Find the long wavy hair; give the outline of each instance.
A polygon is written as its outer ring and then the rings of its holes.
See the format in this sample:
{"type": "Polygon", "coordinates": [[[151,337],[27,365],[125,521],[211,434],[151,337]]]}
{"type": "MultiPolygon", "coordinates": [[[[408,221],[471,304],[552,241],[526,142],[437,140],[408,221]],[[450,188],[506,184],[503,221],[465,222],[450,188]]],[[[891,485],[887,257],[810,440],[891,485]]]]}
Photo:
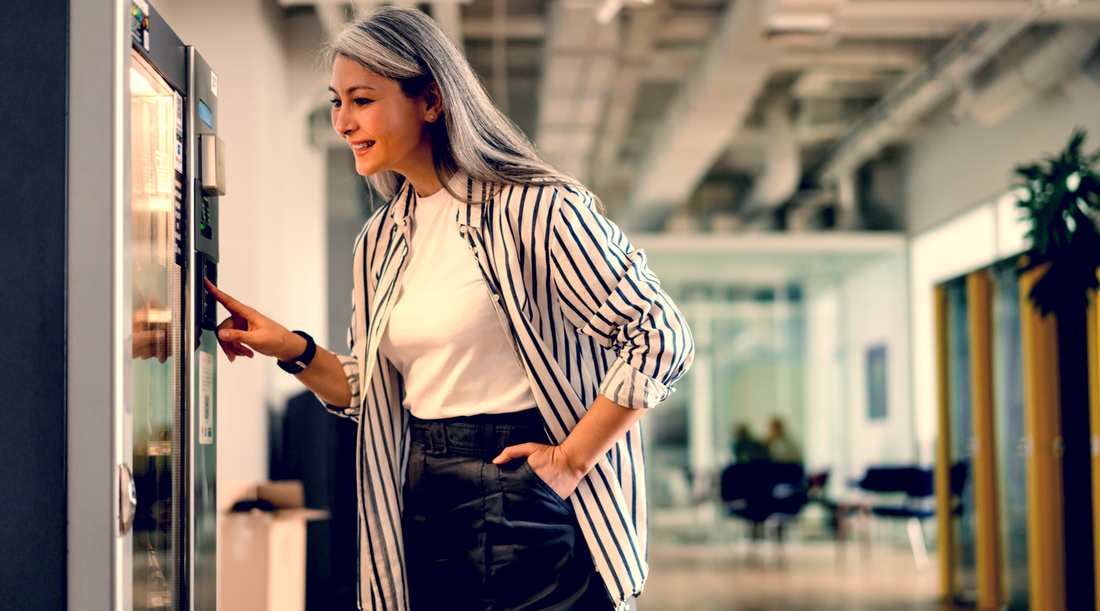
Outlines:
{"type": "MultiPolygon", "coordinates": [[[[326,43],[323,60],[330,69],[339,54],[354,60],[375,73],[398,82],[406,96],[416,99],[433,81],[437,84],[443,107],[440,120],[427,124],[432,143],[434,170],[444,188],[457,199],[469,202],[465,194],[456,193],[448,182],[460,171],[479,181],[500,185],[549,184],[579,184],[574,178],[560,171],[547,162],[520,129],[497,108],[474,73],[462,52],[437,23],[421,11],[408,7],[385,6],[371,9],[326,43]]],[[[385,171],[368,177],[371,186],[386,199],[392,198],[402,187],[405,178],[393,171],[385,171]]]]}

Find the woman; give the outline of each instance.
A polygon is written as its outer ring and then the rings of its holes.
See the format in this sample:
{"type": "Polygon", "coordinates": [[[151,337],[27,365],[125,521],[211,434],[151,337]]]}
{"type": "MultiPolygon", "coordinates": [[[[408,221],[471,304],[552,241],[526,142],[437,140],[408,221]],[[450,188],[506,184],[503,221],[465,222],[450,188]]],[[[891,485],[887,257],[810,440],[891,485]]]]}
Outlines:
{"type": "Polygon", "coordinates": [[[349,358],[320,349],[304,332],[292,332],[210,287],[232,315],[220,325],[218,337],[229,360],[258,353],[275,357],[333,412],[359,421],[360,603],[369,609],[624,609],[640,591],[647,573],[644,476],[639,420],[645,409],[666,398],[691,361],[692,342],[685,321],[618,228],[598,213],[596,199],[574,180],[547,164],[518,130],[492,104],[457,47],[430,18],[412,8],[378,8],[342,32],[329,44],[333,126],[354,151],[357,168],[389,202],[370,218],[356,242],[349,358]]]}

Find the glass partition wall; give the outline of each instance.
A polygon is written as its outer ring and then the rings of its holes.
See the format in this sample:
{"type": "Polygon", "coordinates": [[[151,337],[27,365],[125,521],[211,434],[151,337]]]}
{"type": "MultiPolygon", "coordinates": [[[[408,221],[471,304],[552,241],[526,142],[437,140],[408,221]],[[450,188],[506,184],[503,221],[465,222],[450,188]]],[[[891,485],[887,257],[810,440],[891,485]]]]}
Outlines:
{"type": "Polygon", "coordinates": [[[999,508],[1005,603],[1013,611],[1028,610],[1029,599],[1026,455],[1026,434],[1024,426],[1024,398],[1020,328],[1019,280],[1015,259],[995,265],[992,269],[993,287],[993,341],[994,417],[996,437],[999,508]]]}
{"type": "Polygon", "coordinates": [[[938,285],[941,392],[941,435],[944,442],[936,472],[951,482],[940,486],[939,520],[951,526],[940,534],[945,592],[949,598],[977,603],[977,607],[1020,611],[1032,608],[1065,609],[1064,536],[1062,494],[1060,407],[1059,403],[1056,322],[1052,316],[1043,316],[1030,301],[1030,290],[1044,269],[1034,269],[1021,273],[1015,257],[938,285]],[[960,465],[966,465],[966,481],[957,478],[960,465]],[[983,396],[983,387],[990,389],[988,401],[983,396]]]}
{"type": "Polygon", "coordinates": [[[733,461],[735,428],[744,427],[763,444],[773,420],[779,420],[796,445],[801,446],[803,406],[803,317],[799,287],[785,285],[749,290],[740,288],[714,291],[690,290],[676,300],[692,331],[696,346],[695,359],[689,374],[677,383],[677,392],[643,421],[646,430],[650,509],[654,527],[685,539],[718,541],[725,535],[713,526],[716,518],[721,520],[724,510],[716,505],[718,480],[722,470],[733,461]]]}
{"type": "MultiPolygon", "coordinates": [[[[849,502],[861,493],[855,486],[870,466],[912,464],[917,460],[910,398],[907,254],[905,236],[734,234],[730,235],[642,236],[634,240],[688,321],[695,343],[695,361],[670,398],[641,420],[645,430],[650,533],[654,544],[727,543],[750,534],[778,538],[784,529],[801,538],[833,538],[829,501],[849,502]],[[741,489],[726,492],[747,494],[740,501],[722,499],[722,474],[737,462],[775,454],[777,463],[796,463],[800,469],[782,467],[766,477],[789,477],[794,472],[816,475],[818,497],[828,502],[789,505],[762,529],[749,527],[760,511],[774,506],[769,500],[746,509],[751,493],[741,489]]],[[[801,492],[798,479],[790,483],[790,491],[801,492]]],[[[909,549],[908,541],[901,537],[896,543],[909,549]]]]}
{"type": "Polygon", "coordinates": [[[952,493],[957,494],[955,516],[951,521],[953,549],[940,552],[952,554],[955,572],[953,594],[959,600],[976,601],[977,591],[975,556],[976,515],[973,478],[970,472],[972,437],[970,339],[966,279],[958,279],[945,284],[947,317],[946,327],[948,386],[948,411],[950,426],[947,437],[953,474],[968,471],[960,491],[953,485],[952,493]]]}

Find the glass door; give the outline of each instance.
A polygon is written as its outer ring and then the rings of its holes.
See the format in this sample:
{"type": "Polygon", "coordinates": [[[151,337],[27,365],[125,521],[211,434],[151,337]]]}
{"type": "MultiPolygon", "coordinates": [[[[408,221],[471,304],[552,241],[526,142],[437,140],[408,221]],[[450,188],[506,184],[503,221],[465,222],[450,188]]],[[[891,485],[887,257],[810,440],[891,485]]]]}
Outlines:
{"type": "MultiPolygon", "coordinates": [[[[947,332],[948,410],[950,425],[948,444],[952,469],[952,479],[965,471],[961,493],[956,500],[955,515],[952,521],[954,549],[940,552],[954,554],[954,598],[963,601],[975,601],[977,597],[976,564],[976,521],[974,488],[971,470],[971,440],[973,436],[971,401],[969,324],[967,290],[965,277],[946,283],[947,332]]],[[[953,481],[952,488],[958,488],[953,481]]]]}
{"type": "Polygon", "coordinates": [[[993,305],[994,417],[997,440],[998,487],[1000,510],[1001,551],[1003,566],[1003,580],[1007,607],[1013,611],[1023,611],[1029,608],[1026,447],[1020,319],[1019,286],[1016,263],[1014,259],[994,266],[992,272],[994,284],[993,305]]]}
{"type": "Polygon", "coordinates": [[[139,54],[133,52],[130,72],[131,94],[131,138],[132,228],[131,242],[133,334],[131,387],[133,411],[133,471],[138,502],[133,527],[133,610],[173,609],[180,538],[179,507],[176,500],[182,472],[179,427],[182,370],[179,362],[181,330],[180,273],[176,250],[177,235],[176,204],[181,195],[182,150],[180,146],[182,99],[139,54]]]}

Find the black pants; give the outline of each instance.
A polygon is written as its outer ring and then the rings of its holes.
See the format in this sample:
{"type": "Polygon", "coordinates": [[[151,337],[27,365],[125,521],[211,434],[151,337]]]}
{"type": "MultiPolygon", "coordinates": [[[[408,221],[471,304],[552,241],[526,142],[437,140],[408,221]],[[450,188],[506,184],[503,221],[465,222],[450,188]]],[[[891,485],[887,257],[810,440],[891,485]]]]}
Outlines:
{"type": "Polygon", "coordinates": [[[570,503],[560,498],[522,459],[498,466],[490,462],[505,447],[528,442],[549,443],[536,409],[515,414],[489,415],[428,421],[412,418],[413,440],[404,495],[403,527],[411,609],[417,611],[443,609],[468,611],[608,611],[613,604],[595,568],[570,503]]]}

